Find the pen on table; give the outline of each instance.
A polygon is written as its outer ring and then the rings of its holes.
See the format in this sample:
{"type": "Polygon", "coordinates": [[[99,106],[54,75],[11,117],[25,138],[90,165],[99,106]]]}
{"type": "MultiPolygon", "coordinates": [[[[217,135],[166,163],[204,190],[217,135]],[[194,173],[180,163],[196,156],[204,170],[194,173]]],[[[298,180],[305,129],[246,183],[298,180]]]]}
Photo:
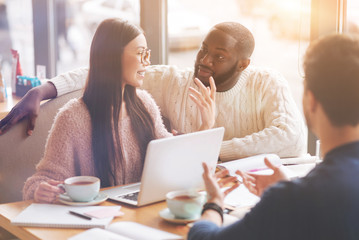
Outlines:
{"type": "Polygon", "coordinates": [[[252,169],[248,171],[250,172],[254,172],[266,170],[270,169],[267,167],[265,167],[263,168],[252,169]]]}
{"type": "Polygon", "coordinates": [[[228,214],[236,209],[235,207],[225,204],[224,209],[225,210],[223,210],[225,214],[228,214]]]}
{"type": "Polygon", "coordinates": [[[93,219],[91,217],[84,214],[83,214],[76,212],[70,210],[69,213],[76,216],[89,220],[93,219]]]}

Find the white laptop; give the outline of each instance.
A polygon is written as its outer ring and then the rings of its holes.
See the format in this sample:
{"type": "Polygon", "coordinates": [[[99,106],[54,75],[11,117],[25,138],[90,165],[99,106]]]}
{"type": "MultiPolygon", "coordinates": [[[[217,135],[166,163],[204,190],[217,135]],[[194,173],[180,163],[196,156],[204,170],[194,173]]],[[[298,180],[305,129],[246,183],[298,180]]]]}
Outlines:
{"type": "Polygon", "coordinates": [[[109,199],[137,206],[141,206],[152,203],[164,200],[167,192],[176,190],[187,189],[202,189],[204,185],[202,177],[203,170],[202,166],[202,162],[206,162],[210,166],[212,166],[214,171],[217,162],[224,133],[224,127],[213,129],[154,140],[148,144],[142,176],[141,183],[136,183],[101,191],[109,196],[109,199]]]}

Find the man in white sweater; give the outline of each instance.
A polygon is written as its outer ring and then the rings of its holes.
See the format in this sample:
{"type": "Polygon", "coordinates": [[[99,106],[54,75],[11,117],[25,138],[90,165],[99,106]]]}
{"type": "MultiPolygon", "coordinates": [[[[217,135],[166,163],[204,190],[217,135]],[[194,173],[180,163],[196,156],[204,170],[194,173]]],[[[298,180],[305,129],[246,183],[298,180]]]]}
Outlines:
{"type": "MultiPolygon", "coordinates": [[[[226,130],[220,153],[220,160],[226,161],[263,153],[274,153],[282,157],[289,157],[300,156],[306,152],[306,133],[303,119],[292,97],[287,83],[281,74],[270,69],[264,69],[249,67],[250,57],[254,49],[254,39],[250,31],[239,23],[227,22],[215,25],[206,36],[197,55],[194,69],[187,69],[181,70],[174,66],[156,65],[147,67],[143,88],[150,92],[161,109],[161,114],[170,121],[171,127],[179,132],[186,133],[196,131],[201,123],[200,113],[194,102],[188,98],[188,86],[197,87],[193,80],[196,77],[208,86],[210,77],[214,78],[217,87],[216,102],[217,113],[215,127],[223,126],[226,130]]],[[[22,118],[28,116],[29,120],[28,134],[31,135],[39,108],[39,101],[54,97],[82,88],[86,80],[88,69],[82,68],[58,76],[52,79],[47,83],[31,90],[23,99],[0,123],[0,135],[22,118]]]]}

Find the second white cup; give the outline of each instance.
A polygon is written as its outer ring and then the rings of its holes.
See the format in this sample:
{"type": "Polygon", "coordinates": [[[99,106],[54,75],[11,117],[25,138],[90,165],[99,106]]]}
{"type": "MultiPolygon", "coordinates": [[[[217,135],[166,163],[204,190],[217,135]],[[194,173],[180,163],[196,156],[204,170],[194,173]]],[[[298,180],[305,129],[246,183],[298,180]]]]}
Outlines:
{"type": "Polygon", "coordinates": [[[203,206],[206,200],[206,195],[204,192],[200,192],[188,190],[182,190],[178,191],[174,191],[167,193],[166,198],[167,205],[172,214],[177,218],[188,219],[198,217],[200,216],[203,206]]]}

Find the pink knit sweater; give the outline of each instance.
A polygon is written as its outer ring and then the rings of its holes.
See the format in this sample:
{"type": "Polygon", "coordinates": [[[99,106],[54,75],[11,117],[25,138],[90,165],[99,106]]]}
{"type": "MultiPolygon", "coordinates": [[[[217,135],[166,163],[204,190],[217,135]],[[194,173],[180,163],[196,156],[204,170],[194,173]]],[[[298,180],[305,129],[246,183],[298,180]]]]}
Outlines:
{"type": "MultiPolygon", "coordinates": [[[[23,200],[34,199],[34,192],[41,182],[52,179],[61,181],[69,177],[82,175],[93,176],[95,175],[91,143],[91,138],[92,130],[90,116],[86,106],[82,100],[72,99],[60,110],[49,133],[45,149],[44,156],[37,166],[37,172],[26,181],[23,191],[23,200]]],[[[118,184],[126,184],[140,181],[143,167],[143,160],[140,155],[138,143],[131,129],[131,123],[128,116],[120,120],[120,136],[125,164],[125,171],[124,182],[119,170],[116,174],[118,184]]],[[[167,131],[163,124],[159,109],[150,94],[143,90],[137,90],[138,96],[144,103],[154,122],[156,134],[156,138],[172,136],[167,131]]]]}

